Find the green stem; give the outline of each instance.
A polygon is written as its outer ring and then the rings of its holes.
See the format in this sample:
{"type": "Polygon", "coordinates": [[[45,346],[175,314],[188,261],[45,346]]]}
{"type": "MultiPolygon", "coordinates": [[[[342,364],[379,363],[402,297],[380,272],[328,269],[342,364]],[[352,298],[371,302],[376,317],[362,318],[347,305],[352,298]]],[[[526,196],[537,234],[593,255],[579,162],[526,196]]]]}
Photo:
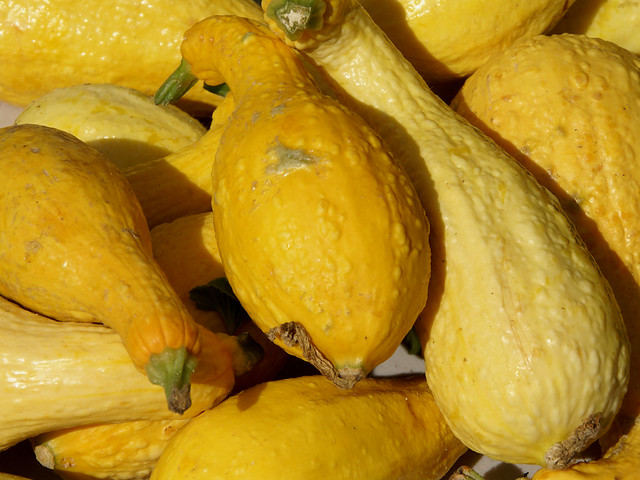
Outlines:
{"type": "Polygon", "coordinates": [[[177,413],[181,414],[189,408],[191,404],[190,391],[190,379],[191,375],[195,369],[197,361],[195,357],[187,352],[186,348],[183,346],[178,348],[165,348],[162,353],[156,354],[152,354],[146,368],[146,374],[151,382],[164,388],[168,406],[171,411],[177,413]]]}
{"type": "Polygon", "coordinates": [[[322,28],[323,22],[323,17],[326,7],[324,0],[273,0],[268,6],[265,12],[266,15],[273,20],[284,33],[289,40],[294,41],[298,39],[305,30],[318,30],[322,28]]]}
{"type": "Polygon", "coordinates": [[[183,58],[180,64],[164,82],[157,91],[154,97],[155,103],[161,105],[167,105],[176,101],[182,97],[198,80],[196,76],[192,72],[189,63],[183,58]]]}
{"type": "Polygon", "coordinates": [[[485,480],[482,476],[476,472],[471,468],[467,466],[462,466],[455,472],[453,476],[451,476],[449,480],[485,480]]]}

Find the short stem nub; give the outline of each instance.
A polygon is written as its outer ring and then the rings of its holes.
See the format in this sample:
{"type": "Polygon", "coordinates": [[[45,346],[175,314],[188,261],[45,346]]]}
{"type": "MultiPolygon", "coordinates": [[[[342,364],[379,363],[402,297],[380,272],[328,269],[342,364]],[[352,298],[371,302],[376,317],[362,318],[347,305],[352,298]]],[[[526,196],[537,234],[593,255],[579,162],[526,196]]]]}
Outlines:
{"type": "Polygon", "coordinates": [[[268,6],[266,10],[266,15],[273,20],[284,33],[288,39],[293,41],[297,40],[304,31],[309,30],[317,30],[322,28],[322,20],[326,7],[324,0],[273,0],[268,6]]]}
{"type": "Polygon", "coordinates": [[[191,404],[190,391],[190,379],[191,375],[195,369],[197,361],[195,357],[187,352],[186,348],[184,346],[177,348],[165,348],[162,353],[152,354],[146,367],[146,372],[149,379],[153,384],[159,385],[164,388],[168,406],[171,411],[177,413],[181,414],[189,408],[191,404]]]}

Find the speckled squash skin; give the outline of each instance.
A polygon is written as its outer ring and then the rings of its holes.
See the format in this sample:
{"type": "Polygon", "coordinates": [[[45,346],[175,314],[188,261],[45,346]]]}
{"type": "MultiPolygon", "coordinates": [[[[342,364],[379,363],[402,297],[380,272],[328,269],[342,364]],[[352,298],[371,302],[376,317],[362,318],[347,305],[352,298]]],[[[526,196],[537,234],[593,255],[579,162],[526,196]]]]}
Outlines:
{"type": "MultiPolygon", "coordinates": [[[[424,348],[427,380],[441,409],[455,434],[474,450],[496,459],[522,464],[552,464],[556,468],[571,461],[572,453],[556,455],[586,420],[601,413],[586,443],[605,432],[619,408],[627,386],[629,369],[629,344],[620,312],[611,288],[557,200],[510,156],[436,97],[417,73],[354,0],[330,0],[321,20],[286,41],[305,52],[342,87],[345,101],[373,125],[411,175],[431,223],[432,275],[428,302],[416,325],[424,348]]],[[[284,38],[292,29],[276,22],[278,2],[262,2],[270,27],[284,38]]]]}
{"type": "Polygon", "coordinates": [[[161,387],[151,384],[145,376],[135,368],[118,334],[111,329],[97,324],[55,321],[30,312],[0,297],[0,327],[3,333],[0,338],[0,420],[3,426],[0,432],[0,450],[4,450],[24,440],[50,431],[103,422],[124,422],[132,420],[154,420],[190,418],[220,402],[233,387],[234,377],[230,357],[213,334],[203,330],[201,335],[203,346],[210,354],[200,360],[191,387],[191,407],[181,415],[170,412],[166,406],[165,396],[161,387]]]}
{"type": "Polygon", "coordinates": [[[411,326],[426,300],[429,269],[428,221],[407,175],[384,148],[379,138],[365,122],[319,91],[293,51],[261,25],[237,18],[213,17],[189,29],[181,49],[195,76],[211,84],[228,83],[237,105],[221,139],[212,171],[214,227],[225,271],[236,294],[254,321],[292,354],[309,359],[303,341],[287,342],[282,329],[291,325],[302,326],[310,338],[314,353],[320,352],[347,387],[392,355],[411,326]]]}
{"type": "Polygon", "coordinates": [[[121,169],[140,163],[166,156],[196,142],[207,130],[198,120],[172,105],[164,106],[156,105],[152,97],[137,90],[112,84],[83,84],[55,89],[36,99],[25,108],[15,120],[15,124],[37,124],[53,127],[68,132],[99,151],[121,169]]]}
{"type": "Polygon", "coordinates": [[[268,382],[240,393],[193,420],[174,436],[164,451],[151,476],[152,480],[222,479],[271,480],[325,479],[328,473],[336,480],[386,480],[392,478],[434,480],[441,478],[466,449],[451,433],[436,406],[423,377],[384,379],[365,378],[350,390],[339,389],[321,375],[268,382]]]}
{"type": "Polygon", "coordinates": [[[3,169],[0,217],[0,293],[34,311],[61,320],[103,323],[119,332],[135,366],[146,373],[154,356],[184,349],[187,357],[184,364],[201,352],[198,328],[152,255],[150,234],[141,208],[126,179],[116,167],[98,152],[66,132],[46,126],[27,124],[0,129],[0,163],[3,169]]]}
{"type": "Polygon", "coordinates": [[[599,38],[615,43],[637,55],[640,55],[640,3],[635,0],[580,0],[571,7],[551,32],[558,34],[562,33],[583,34],[593,38],[599,38]]]}
{"type": "Polygon", "coordinates": [[[396,1],[358,0],[375,21],[422,76],[431,84],[437,84],[465,77],[487,61],[490,56],[500,51],[515,41],[544,33],[558,21],[575,0],[536,0],[524,2],[515,2],[511,0],[402,0],[396,1]]]}
{"type": "MultiPolygon", "coordinates": [[[[640,150],[636,142],[640,134],[640,60],[630,52],[610,42],[577,34],[536,37],[506,50],[471,76],[452,103],[453,107],[493,138],[535,175],[537,179],[557,196],[611,284],[621,309],[631,344],[631,363],[629,388],[618,416],[615,435],[626,434],[629,425],[636,424],[640,413],[640,326],[640,224],[640,150]]],[[[619,463],[621,475],[632,475],[632,466],[638,467],[637,430],[637,424],[632,435],[606,456],[607,460],[589,467],[576,467],[576,471],[592,472],[593,478],[613,478],[619,463]]]]}
{"type": "MultiPolygon", "coordinates": [[[[119,0],[107,2],[88,0],[80,3],[73,0],[53,0],[46,2],[35,0],[1,0],[0,5],[0,56],[4,71],[0,79],[0,100],[23,106],[53,89],[85,83],[112,83],[137,89],[152,96],[180,59],[179,47],[184,31],[197,21],[212,15],[228,14],[260,19],[260,10],[252,0],[189,0],[177,2],[165,0],[119,0]]],[[[220,98],[200,88],[193,88],[181,106],[195,113],[208,111],[219,103],[220,98]]]]}

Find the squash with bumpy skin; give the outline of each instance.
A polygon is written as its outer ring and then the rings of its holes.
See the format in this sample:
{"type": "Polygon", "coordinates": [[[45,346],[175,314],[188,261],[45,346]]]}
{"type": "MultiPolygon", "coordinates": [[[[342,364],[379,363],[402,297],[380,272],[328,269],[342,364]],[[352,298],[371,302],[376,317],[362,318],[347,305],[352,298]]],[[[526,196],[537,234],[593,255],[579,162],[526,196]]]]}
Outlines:
{"type": "Polygon", "coordinates": [[[26,124],[0,129],[0,162],[3,172],[0,183],[0,293],[28,308],[59,320],[100,322],[117,330],[136,367],[147,373],[151,381],[165,388],[169,409],[178,412],[188,409],[190,377],[202,348],[197,327],[153,257],[150,235],[141,207],[125,178],[118,169],[98,152],[66,132],[46,126],[26,124]]]}
{"type": "MultiPolygon", "coordinates": [[[[379,138],[363,120],[326,95],[322,94],[296,55],[261,24],[236,17],[212,17],[187,30],[182,46],[183,64],[167,82],[171,86],[175,78],[199,77],[211,84],[227,83],[237,105],[222,135],[213,164],[213,212],[215,232],[225,272],[233,290],[255,323],[291,353],[310,361],[339,385],[348,388],[393,354],[426,302],[429,271],[428,221],[406,173],[388,153],[379,138]]],[[[155,98],[170,102],[176,92],[162,88],[155,98]]]]}
{"type": "Polygon", "coordinates": [[[389,479],[426,480],[439,480],[466,449],[447,427],[422,376],[385,379],[365,378],[350,390],[337,389],[328,379],[318,375],[268,382],[244,391],[192,420],[175,435],[164,450],[151,476],[151,480],[212,480],[216,479],[273,480],[326,479],[328,471],[334,480],[385,480],[389,479]]]}
{"type": "MultiPolygon", "coordinates": [[[[106,2],[87,0],[80,3],[74,0],[52,0],[45,2],[37,0],[1,0],[0,5],[0,54],[4,71],[0,79],[0,100],[23,106],[56,88],[87,83],[110,83],[133,88],[151,96],[180,59],[179,47],[184,31],[197,21],[212,15],[224,14],[259,19],[261,9],[251,0],[187,0],[176,2],[169,0],[117,0],[106,2]]],[[[200,84],[198,88],[192,88],[180,106],[193,113],[209,113],[221,98],[204,90],[200,84]]]]}
{"type": "Polygon", "coordinates": [[[531,175],[485,135],[465,121],[432,92],[421,77],[355,0],[302,1],[290,0],[264,0],[263,6],[269,26],[291,45],[304,52],[340,86],[343,101],[370,122],[409,172],[431,222],[432,274],[428,303],[415,325],[424,347],[426,374],[436,400],[455,434],[474,450],[507,462],[565,467],[575,460],[577,454],[606,431],[621,405],[629,374],[629,345],[620,311],[610,288],[588,250],[550,192],[539,185],[531,175]]]}

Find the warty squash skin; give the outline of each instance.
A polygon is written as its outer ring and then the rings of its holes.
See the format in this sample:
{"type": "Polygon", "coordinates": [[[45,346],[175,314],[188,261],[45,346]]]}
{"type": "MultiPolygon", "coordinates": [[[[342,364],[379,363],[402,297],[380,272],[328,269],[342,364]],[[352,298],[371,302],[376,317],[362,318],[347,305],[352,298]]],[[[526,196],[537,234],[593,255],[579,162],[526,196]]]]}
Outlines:
{"type": "Polygon", "coordinates": [[[492,56],[517,40],[544,33],[556,24],[575,0],[535,0],[524,2],[515,2],[511,0],[428,0],[424,1],[406,0],[389,1],[371,0],[358,0],[373,19],[430,85],[437,85],[466,77],[487,61],[492,56]]]}
{"type": "MultiPolygon", "coordinates": [[[[493,138],[535,175],[537,179],[557,196],[611,284],[623,314],[631,344],[631,363],[629,387],[616,421],[615,429],[607,437],[620,433],[626,436],[629,425],[635,425],[634,431],[606,455],[605,460],[592,466],[575,466],[576,472],[590,472],[588,478],[611,478],[617,474],[624,478],[638,477],[640,456],[636,440],[640,407],[640,226],[640,151],[636,143],[640,133],[640,58],[614,43],[577,34],[536,37],[511,47],[482,67],[469,78],[452,104],[455,109],[493,138]],[[625,473],[617,472],[618,465],[625,473]]],[[[541,474],[540,478],[556,478],[552,475],[541,474]]],[[[575,478],[569,474],[557,478],[575,478]]]]}
{"type": "Polygon", "coordinates": [[[271,480],[326,479],[328,473],[336,480],[385,480],[393,478],[432,480],[440,479],[466,449],[451,433],[436,406],[423,377],[384,379],[365,378],[350,390],[338,389],[328,380],[318,375],[268,382],[244,391],[194,419],[174,436],[165,449],[151,476],[152,480],[222,479],[271,480]]]}
{"type": "Polygon", "coordinates": [[[627,386],[629,371],[629,345],[620,311],[608,283],[556,199],[496,144],[442,102],[354,0],[332,0],[312,18],[310,28],[293,28],[273,19],[282,16],[283,2],[262,2],[270,27],[292,45],[309,55],[343,90],[344,101],[370,122],[409,172],[431,222],[432,273],[428,303],[415,325],[423,344],[427,379],[437,402],[454,433],[473,450],[506,462],[547,465],[557,468],[569,465],[578,451],[604,433],[618,410],[627,386]],[[573,452],[563,448],[577,437],[581,438],[573,452]]]}
{"type": "Polygon", "coordinates": [[[123,422],[133,420],[157,420],[189,418],[213,406],[229,394],[235,383],[230,354],[220,346],[220,342],[214,334],[202,329],[201,340],[209,355],[200,361],[191,387],[191,407],[181,415],[168,411],[162,388],[149,382],[145,375],[136,369],[122,343],[120,336],[111,329],[100,324],[55,321],[28,311],[0,297],[0,327],[3,333],[0,337],[0,419],[0,450],[4,450],[24,440],[49,431],[104,422],[123,422]]]}
{"type": "Polygon", "coordinates": [[[140,205],[125,178],[116,167],[98,152],[66,132],[42,125],[19,125],[0,129],[0,163],[3,173],[0,189],[0,294],[44,315],[61,320],[100,322],[117,330],[135,366],[165,388],[169,409],[183,412],[189,406],[189,379],[201,350],[198,328],[153,258],[149,231],[140,205]]]}
{"type": "Polygon", "coordinates": [[[593,38],[599,38],[615,43],[637,55],[640,55],[640,4],[635,0],[580,0],[571,7],[551,32],[557,34],[564,33],[583,34],[593,38]]]}
{"type": "Polygon", "coordinates": [[[73,135],[102,153],[122,170],[132,165],[166,156],[196,142],[206,131],[205,127],[196,119],[174,106],[160,106],[155,104],[152,97],[134,89],[111,84],[82,84],[55,89],[32,101],[16,118],[15,124],[37,124],[57,128],[73,135]]]}
{"type": "MultiPolygon", "coordinates": [[[[239,17],[212,17],[187,30],[181,52],[191,71],[185,72],[213,85],[226,82],[237,105],[224,131],[212,166],[214,227],[224,269],[234,292],[256,324],[287,351],[314,364],[338,385],[348,388],[393,354],[426,301],[429,272],[428,221],[406,174],[388,153],[378,137],[363,120],[320,92],[295,53],[262,25],[239,17]]],[[[170,91],[156,97],[171,99],[170,91]]]]}
{"type": "MultiPolygon", "coordinates": [[[[0,100],[23,106],[56,88],[86,83],[110,83],[133,88],[152,96],[180,59],[179,47],[184,31],[197,21],[212,15],[227,14],[259,19],[261,12],[252,0],[186,0],[177,3],[169,0],[118,0],[107,2],[88,0],[80,3],[73,0],[53,0],[46,2],[35,0],[0,0],[0,58],[4,71],[0,79],[0,100]]],[[[209,112],[221,99],[199,87],[190,91],[180,106],[195,114],[209,112]]]]}

